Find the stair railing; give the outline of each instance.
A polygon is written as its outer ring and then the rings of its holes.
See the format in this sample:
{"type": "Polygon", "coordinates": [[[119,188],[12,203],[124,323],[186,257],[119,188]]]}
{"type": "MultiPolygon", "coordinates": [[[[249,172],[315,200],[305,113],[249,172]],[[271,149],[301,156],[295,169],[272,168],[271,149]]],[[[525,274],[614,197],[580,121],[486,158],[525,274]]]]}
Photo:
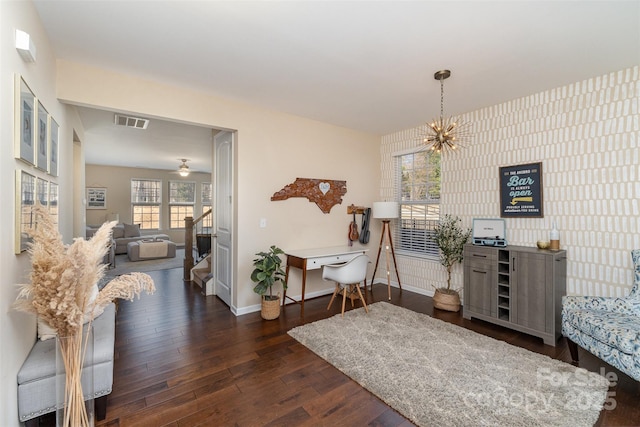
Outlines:
{"type": "Polygon", "coordinates": [[[205,218],[212,214],[212,209],[209,209],[196,219],[194,221],[193,217],[184,217],[185,227],[185,256],[183,266],[183,281],[191,281],[191,271],[194,266],[193,247],[194,227],[205,218]]]}

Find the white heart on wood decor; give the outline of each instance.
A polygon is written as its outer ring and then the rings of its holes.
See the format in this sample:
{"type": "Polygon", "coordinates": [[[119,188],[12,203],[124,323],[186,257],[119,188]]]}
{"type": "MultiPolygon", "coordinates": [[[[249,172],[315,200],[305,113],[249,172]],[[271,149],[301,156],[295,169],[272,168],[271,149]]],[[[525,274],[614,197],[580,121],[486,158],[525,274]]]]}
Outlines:
{"type": "Polygon", "coordinates": [[[330,188],[330,184],[326,182],[322,182],[319,184],[319,188],[323,195],[326,195],[330,188]]]}

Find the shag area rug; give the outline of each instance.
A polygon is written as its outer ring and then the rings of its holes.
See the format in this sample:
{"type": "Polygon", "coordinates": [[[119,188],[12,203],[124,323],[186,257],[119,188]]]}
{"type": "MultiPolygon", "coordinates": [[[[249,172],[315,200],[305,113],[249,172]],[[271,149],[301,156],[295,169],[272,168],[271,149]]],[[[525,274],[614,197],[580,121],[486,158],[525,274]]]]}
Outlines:
{"type": "Polygon", "coordinates": [[[294,328],[287,333],[419,426],[592,426],[597,420],[608,391],[608,381],[602,376],[560,361],[508,344],[449,323],[384,302],[369,305],[369,315],[361,308],[345,312],[343,319],[339,315],[294,328]]]}

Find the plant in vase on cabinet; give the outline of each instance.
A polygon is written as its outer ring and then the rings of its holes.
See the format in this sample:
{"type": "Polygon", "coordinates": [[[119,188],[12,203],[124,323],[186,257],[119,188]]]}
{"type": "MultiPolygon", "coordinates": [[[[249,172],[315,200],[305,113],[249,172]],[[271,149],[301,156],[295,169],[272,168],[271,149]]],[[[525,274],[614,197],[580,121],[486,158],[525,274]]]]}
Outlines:
{"type": "Polygon", "coordinates": [[[98,283],[103,276],[106,265],[102,263],[111,241],[111,232],[116,222],[105,223],[89,241],[77,237],[70,246],[64,244],[57,227],[46,208],[38,204],[33,211],[36,225],[27,232],[33,238],[30,248],[32,270],[30,274],[30,283],[22,285],[15,304],[15,309],[36,314],[39,321],[53,329],[57,337],[57,346],[64,364],[64,395],[60,396],[57,404],[61,408],[58,426],[88,426],[93,424],[85,404],[85,399],[90,399],[91,390],[82,390],[82,371],[93,318],[99,316],[107,305],[117,298],[132,300],[135,296],[139,296],[142,290],[152,293],[155,289],[154,281],[145,273],[132,273],[119,276],[98,290],[98,283]]]}
{"type": "Polygon", "coordinates": [[[439,248],[440,256],[440,262],[447,270],[447,286],[436,288],[433,299],[434,303],[434,307],[445,310],[458,312],[460,308],[459,289],[451,289],[451,280],[452,270],[456,263],[462,263],[464,246],[468,241],[472,231],[470,228],[464,229],[461,225],[461,220],[459,217],[446,214],[443,220],[434,228],[434,240],[439,248]]]}
{"type": "Polygon", "coordinates": [[[274,296],[272,287],[280,281],[282,284],[283,290],[287,288],[285,277],[285,273],[281,266],[282,260],[279,255],[285,254],[280,248],[272,245],[268,252],[260,252],[255,254],[259,257],[253,260],[254,269],[251,274],[251,280],[256,284],[253,289],[257,294],[261,295],[261,314],[264,320],[272,320],[278,318],[280,313],[280,294],[274,296]]]}

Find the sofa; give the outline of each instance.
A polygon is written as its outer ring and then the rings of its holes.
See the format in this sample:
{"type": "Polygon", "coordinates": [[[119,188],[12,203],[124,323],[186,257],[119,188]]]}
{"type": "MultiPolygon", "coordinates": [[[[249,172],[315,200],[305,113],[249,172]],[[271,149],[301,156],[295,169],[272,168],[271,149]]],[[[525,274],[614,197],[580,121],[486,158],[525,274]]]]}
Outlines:
{"type": "MultiPolygon", "coordinates": [[[[113,229],[113,242],[112,244],[115,249],[115,255],[123,254],[127,254],[127,247],[128,243],[143,240],[170,240],[169,236],[165,234],[142,234],[138,224],[133,224],[119,223],[113,229]]],[[[99,226],[86,226],[86,238],[88,239],[92,237],[94,233],[98,230],[99,226]]]]}
{"type": "Polygon", "coordinates": [[[563,296],[562,311],[562,334],[568,339],[569,349],[574,362],[578,362],[578,345],[636,380],[640,380],[640,250],[633,250],[631,254],[634,267],[634,283],[629,295],[625,297],[563,296]]]}

